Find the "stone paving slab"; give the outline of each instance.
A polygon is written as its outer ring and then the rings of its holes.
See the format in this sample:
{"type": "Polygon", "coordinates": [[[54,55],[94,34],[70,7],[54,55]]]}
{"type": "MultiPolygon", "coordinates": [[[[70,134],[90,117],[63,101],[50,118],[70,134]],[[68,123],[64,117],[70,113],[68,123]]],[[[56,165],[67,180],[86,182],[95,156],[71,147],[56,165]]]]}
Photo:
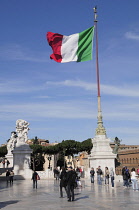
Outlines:
{"type": "Polygon", "coordinates": [[[5,181],[0,181],[0,209],[7,210],[39,210],[62,210],[60,209],[69,210],[79,209],[82,210],[119,210],[124,209],[128,210],[130,209],[135,210],[139,210],[139,191],[133,191],[131,187],[127,189],[124,189],[121,182],[116,183],[115,187],[107,186],[102,185],[102,186],[97,185],[97,183],[91,185],[90,180],[82,180],[82,188],[75,189],[75,202],[68,202],[64,191],[64,198],[59,198],[59,181],[51,179],[52,180],[38,180],[38,189],[33,189],[31,180],[15,180],[12,186],[9,182],[8,186],[5,181]]]}

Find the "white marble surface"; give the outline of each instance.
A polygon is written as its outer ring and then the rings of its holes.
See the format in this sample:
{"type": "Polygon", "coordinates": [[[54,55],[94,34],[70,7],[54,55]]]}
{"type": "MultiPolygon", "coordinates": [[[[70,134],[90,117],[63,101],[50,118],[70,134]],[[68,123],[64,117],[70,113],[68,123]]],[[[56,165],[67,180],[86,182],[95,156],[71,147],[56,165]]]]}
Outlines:
{"type": "Polygon", "coordinates": [[[33,189],[32,180],[15,180],[13,185],[8,184],[7,187],[6,181],[0,182],[0,208],[4,210],[34,210],[54,210],[52,209],[61,210],[103,210],[124,210],[122,209],[130,210],[130,209],[134,210],[138,210],[139,206],[139,192],[133,191],[131,187],[124,189],[121,182],[116,182],[114,188],[111,187],[111,185],[107,186],[101,185],[99,187],[95,181],[95,184],[91,184],[90,180],[85,180],[81,179],[82,183],[82,188],[75,189],[75,202],[67,202],[67,198],[64,189],[63,190],[64,198],[60,198],[59,187],[59,181],[48,179],[50,180],[38,180],[38,189],[33,189]]]}
{"type": "Polygon", "coordinates": [[[114,170],[115,168],[115,163],[116,153],[115,155],[112,151],[112,148],[110,146],[110,139],[109,139],[104,135],[97,135],[92,139],[93,147],[91,151],[91,154],[89,158],[90,162],[90,168],[93,167],[94,167],[95,171],[97,167],[98,168],[100,165],[103,172],[105,171],[105,167],[108,167],[110,170],[111,166],[114,170]]]}
{"type": "Polygon", "coordinates": [[[32,175],[32,170],[30,168],[30,158],[32,150],[30,149],[29,145],[25,144],[24,145],[17,147],[13,150],[13,156],[14,162],[13,160],[14,170],[15,176],[20,177],[18,178],[30,179],[32,175]]]}

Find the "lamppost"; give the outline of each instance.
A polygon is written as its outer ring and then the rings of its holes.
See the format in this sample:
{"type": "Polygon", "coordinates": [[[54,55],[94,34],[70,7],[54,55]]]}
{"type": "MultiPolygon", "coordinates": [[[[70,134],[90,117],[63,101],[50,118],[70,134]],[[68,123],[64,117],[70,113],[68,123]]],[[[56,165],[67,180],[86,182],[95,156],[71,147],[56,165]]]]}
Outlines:
{"type": "Polygon", "coordinates": [[[48,169],[50,169],[51,156],[48,156],[47,158],[49,162],[48,169]]]}

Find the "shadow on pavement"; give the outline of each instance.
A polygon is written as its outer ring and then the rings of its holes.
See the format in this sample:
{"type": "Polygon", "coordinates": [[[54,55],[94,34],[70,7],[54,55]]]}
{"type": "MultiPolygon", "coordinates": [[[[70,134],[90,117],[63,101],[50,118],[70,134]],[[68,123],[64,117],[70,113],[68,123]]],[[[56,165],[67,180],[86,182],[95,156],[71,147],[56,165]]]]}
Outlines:
{"type": "MultiPolygon", "coordinates": [[[[0,202],[0,209],[3,208],[8,205],[14,204],[19,202],[19,200],[10,200],[12,201],[8,201],[0,202]]],[[[9,206],[9,208],[10,208],[10,207],[9,206]]]]}
{"type": "Polygon", "coordinates": [[[75,201],[82,199],[85,199],[90,197],[88,196],[84,196],[82,197],[76,198],[75,201]]]}
{"type": "Polygon", "coordinates": [[[82,193],[74,193],[74,195],[80,195],[82,193]]]}

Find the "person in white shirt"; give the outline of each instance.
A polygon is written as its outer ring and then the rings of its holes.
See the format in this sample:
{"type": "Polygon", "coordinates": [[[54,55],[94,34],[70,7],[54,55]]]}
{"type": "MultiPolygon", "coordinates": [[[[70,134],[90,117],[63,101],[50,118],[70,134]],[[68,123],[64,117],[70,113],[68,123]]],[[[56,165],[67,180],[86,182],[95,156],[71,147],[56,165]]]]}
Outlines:
{"type": "Polygon", "coordinates": [[[138,176],[135,171],[135,168],[132,168],[131,171],[131,176],[132,186],[133,190],[138,190],[138,186],[137,179],[138,176]]]}

